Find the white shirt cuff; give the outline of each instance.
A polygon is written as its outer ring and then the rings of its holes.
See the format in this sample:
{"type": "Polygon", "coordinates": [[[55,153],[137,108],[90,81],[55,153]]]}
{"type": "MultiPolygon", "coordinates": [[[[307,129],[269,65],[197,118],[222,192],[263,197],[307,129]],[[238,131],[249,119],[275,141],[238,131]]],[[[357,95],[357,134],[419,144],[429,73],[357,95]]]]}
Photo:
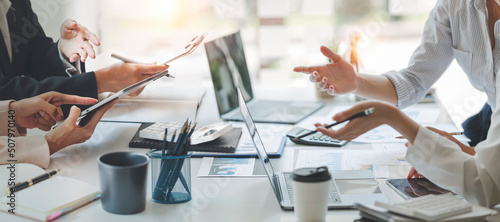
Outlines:
{"type": "Polygon", "coordinates": [[[78,62],[78,61],[73,64],[66,60],[63,56],[60,49],[60,45],[58,41],[58,49],[59,57],[64,67],[66,72],[70,77],[76,74],[80,74],[81,72],[80,62],[78,62]]]}
{"type": "Polygon", "coordinates": [[[17,138],[16,145],[19,150],[16,150],[16,155],[18,162],[25,163],[29,163],[34,164],[44,169],[48,167],[50,163],[50,152],[48,144],[44,136],[30,136],[28,137],[21,137],[17,138]]]}

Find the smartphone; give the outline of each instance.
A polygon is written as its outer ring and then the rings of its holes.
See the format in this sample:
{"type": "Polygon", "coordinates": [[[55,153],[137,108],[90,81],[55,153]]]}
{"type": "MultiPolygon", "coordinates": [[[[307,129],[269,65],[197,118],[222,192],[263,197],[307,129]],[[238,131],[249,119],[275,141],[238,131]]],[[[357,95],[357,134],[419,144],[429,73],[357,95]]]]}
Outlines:
{"type": "Polygon", "coordinates": [[[335,139],[332,138],[322,134],[323,133],[318,132],[314,134],[295,140],[293,139],[296,137],[312,131],[301,127],[294,127],[293,129],[289,130],[286,134],[289,139],[293,142],[298,144],[309,145],[320,146],[341,147],[348,143],[348,141],[343,141],[335,139]]]}

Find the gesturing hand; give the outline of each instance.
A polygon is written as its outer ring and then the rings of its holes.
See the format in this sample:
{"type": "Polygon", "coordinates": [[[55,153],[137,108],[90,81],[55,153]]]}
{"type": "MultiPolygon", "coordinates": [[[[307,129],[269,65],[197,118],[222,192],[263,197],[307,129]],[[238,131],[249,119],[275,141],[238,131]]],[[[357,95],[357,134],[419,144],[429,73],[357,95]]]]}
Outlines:
{"type": "Polygon", "coordinates": [[[42,130],[48,131],[56,122],[63,119],[63,114],[59,107],[63,104],[73,104],[90,105],[94,104],[98,101],[93,98],[74,96],[76,95],[68,95],[55,92],[49,92],[33,97],[10,103],[10,109],[15,111],[15,120],[17,125],[26,128],[39,128],[42,130]]]}
{"type": "Polygon", "coordinates": [[[300,72],[310,74],[309,80],[314,83],[316,83],[317,88],[322,91],[326,90],[330,95],[337,94],[343,94],[355,91],[357,88],[357,76],[352,65],[348,61],[343,60],[341,56],[335,53],[325,46],[321,46],[320,51],[321,49],[322,54],[331,60],[332,62],[324,65],[318,66],[299,66],[294,68],[294,72],[300,72]]]}
{"type": "Polygon", "coordinates": [[[73,20],[66,20],[62,25],[60,30],[61,36],[59,44],[63,57],[71,62],[75,62],[80,56],[81,61],[85,63],[87,56],[89,56],[94,59],[95,57],[95,52],[92,44],[99,46],[100,42],[96,35],[90,31],[85,27],[79,24],[73,20]]]}

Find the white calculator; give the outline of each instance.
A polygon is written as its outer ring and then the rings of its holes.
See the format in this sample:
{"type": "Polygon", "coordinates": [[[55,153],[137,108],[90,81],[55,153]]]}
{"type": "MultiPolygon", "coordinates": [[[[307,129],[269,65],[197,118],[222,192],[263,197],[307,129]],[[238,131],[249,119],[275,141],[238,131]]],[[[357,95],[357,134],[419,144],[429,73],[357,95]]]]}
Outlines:
{"type": "MultiPolygon", "coordinates": [[[[176,122],[158,122],[148,127],[147,127],[139,132],[139,137],[147,139],[157,140],[162,141],[165,133],[165,128],[169,129],[168,130],[167,135],[167,140],[170,142],[174,131],[177,131],[178,136],[181,130],[184,123],[176,122]]],[[[194,145],[206,142],[211,141],[230,131],[233,127],[232,124],[218,124],[197,128],[191,137],[191,144],[194,145]]]]}

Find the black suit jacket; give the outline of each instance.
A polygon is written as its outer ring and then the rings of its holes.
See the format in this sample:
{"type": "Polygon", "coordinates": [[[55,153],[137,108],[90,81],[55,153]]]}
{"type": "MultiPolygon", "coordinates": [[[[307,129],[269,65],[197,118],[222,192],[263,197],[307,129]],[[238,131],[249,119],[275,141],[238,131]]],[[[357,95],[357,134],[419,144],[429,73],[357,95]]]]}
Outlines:
{"type": "Polygon", "coordinates": [[[63,93],[97,98],[97,83],[93,72],[79,74],[72,77],[68,76],[60,60],[57,45],[52,39],[46,36],[38,21],[36,14],[32,11],[30,0],[11,0],[12,4],[7,16],[11,40],[12,50],[12,63],[10,62],[5,42],[2,35],[0,35],[0,100],[5,100],[12,99],[17,100],[38,95],[50,91],[57,91],[63,93]]]}

